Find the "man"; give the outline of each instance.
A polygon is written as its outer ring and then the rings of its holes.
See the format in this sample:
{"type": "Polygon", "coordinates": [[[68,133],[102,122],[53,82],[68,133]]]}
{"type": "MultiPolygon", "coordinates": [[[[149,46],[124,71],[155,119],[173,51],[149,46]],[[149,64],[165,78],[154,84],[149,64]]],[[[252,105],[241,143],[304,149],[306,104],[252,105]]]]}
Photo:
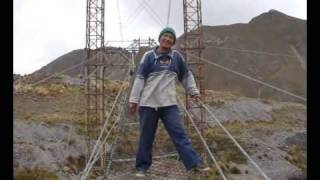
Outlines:
{"type": "Polygon", "coordinates": [[[191,143],[186,134],[183,128],[177,105],[175,82],[176,78],[182,83],[187,93],[193,98],[197,100],[200,98],[198,88],[197,90],[194,78],[184,61],[183,56],[177,51],[170,48],[175,44],[176,38],[175,32],[171,27],[166,27],[159,33],[159,41],[160,45],[153,49],[145,53],[140,62],[139,68],[133,85],[129,100],[129,112],[131,115],[135,113],[139,104],[139,112],[141,129],[139,145],[136,156],[136,176],[140,177],[144,177],[152,162],[152,145],[154,140],[159,118],[161,119],[181,158],[183,163],[187,170],[195,169],[194,170],[206,171],[211,170],[207,167],[204,167],[201,159],[196,153],[192,147],[191,143]]]}

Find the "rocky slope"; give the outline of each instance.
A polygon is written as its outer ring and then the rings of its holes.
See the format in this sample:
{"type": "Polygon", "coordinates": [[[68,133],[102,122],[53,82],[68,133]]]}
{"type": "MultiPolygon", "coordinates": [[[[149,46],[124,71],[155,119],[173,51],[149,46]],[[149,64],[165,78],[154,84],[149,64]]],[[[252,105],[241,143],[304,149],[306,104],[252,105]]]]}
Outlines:
{"type": "MultiPolygon", "coordinates": [[[[39,167],[51,172],[60,179],[75,179],[77,175],[84,166],[85,145],[84,140],[84,130],[81,125],[83,121],[83,98],[81,88],[58,86],[65,91],[57,90],[48,94],[38,88],[27,91],[17,90],[14,95],[14,164],[16,176],[21,176],[21,169],[30,174],[39,167]]],[[[306,109],[304,104],[252,99],[224,92],[217,92],[207,91],[208,97],[205,104],[210,105],[210,109],[240,143],[250,155],[272,179],[278,179],[303,178],[306,168],[306,109]]],[[[225,164],[225,168],[229,175],[235,179],[253,179],[258,176],[256,170],[245,160],[240,153],[234,154],[236,149],[232,142],[226,137],[209,115],[207,116],[209,126],[207,140],[209,146],[217,155],[218,160],[225,164]],[[230,170],[232,166],[235,170],[230,170]]],[[[195,146],[200,141],[192,136],[195,146]]],[[[43,88],[54,88],[50,86],[44,86],[43,88]]]]}
{"type": "MultiPolygon", "coordinates": [[[[306,96],[306,71],[305,67],[306,61],[306,21],[288,16],[278,11],[272,10],[253,18],[248,24],[241,23],[223,26],[204,26],[202,30],[205,49],[203,51],[202,57],[208,60],[238,72],[252,77],[301,96],[306,96]]],[[[279,100],[297,100],[278,92],[270,88],[257,83],[224,70],[213,65],[205,65],[204,71],[205,75],[204,85],[208,89],[234,91],[250,97],[256,97],[271,98],[279,100]]],[[[178,48],[183,39],[183,36],[176,41],[178,48]]]]}

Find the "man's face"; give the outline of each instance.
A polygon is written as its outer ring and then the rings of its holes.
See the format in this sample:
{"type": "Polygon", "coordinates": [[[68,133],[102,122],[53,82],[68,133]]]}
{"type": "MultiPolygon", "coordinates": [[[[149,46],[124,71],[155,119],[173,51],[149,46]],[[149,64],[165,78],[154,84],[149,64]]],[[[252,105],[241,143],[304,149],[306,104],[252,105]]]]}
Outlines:
{"type": "Polygon", "coordinates": [[[171,48],[173,46],[174,40],[174,36],[170,33],[164,33],[160,38],[160,46],[164,48],[171,48]]]}

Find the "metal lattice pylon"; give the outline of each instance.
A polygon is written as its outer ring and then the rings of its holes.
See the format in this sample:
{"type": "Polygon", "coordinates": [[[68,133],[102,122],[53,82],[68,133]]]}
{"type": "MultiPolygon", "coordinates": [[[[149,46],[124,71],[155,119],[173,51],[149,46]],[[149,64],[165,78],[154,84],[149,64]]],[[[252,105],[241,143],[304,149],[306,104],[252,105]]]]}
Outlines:
{"type": "MultiPolygon", "coordinates": [[[[203,84],[204,72],[204,67],[203,63],[199,59],[193,58],[193,56],[200,57],[203,49],[204,49],[203,41],[202,24],[201,0],[183,0],[184,29],[184,34],[183,36],[184,40],[182,48],[185,59],[193,74],[200,91],[201,99],[205,99],[205,93],[203,84]]],[[[203,137],[204,133],[206,120],[205,109],[199,105],[191,104],[189,97],[186,94],[186,108],[197,114],[196,123],[203,137]]],[[[201,154],[205,155],[204,150],[201,154]]],[[[186,126],[189,126],[187,122],[186,120],[186,126]]]]}
{"type": "MultiPolygon", "coordinates": [[[[86,156],[87,162],[91,152],[91,146],[92,140],[97,138],[100,127],[105,117],[104,110],[105,112],[104,87],[104,68],[105,60],[103,52],[104,48],[104,0],[87,0],[86,19],[86,46],[87,58],[85,59],[89,62],[85,64],[84,69],[85,86],[86,102],[86,117],[85,117],[87,140],[87,152],[86,156]]],[[[104,162],[102,157],[101,161],[101,166],[104,166],[104,162]]]]}

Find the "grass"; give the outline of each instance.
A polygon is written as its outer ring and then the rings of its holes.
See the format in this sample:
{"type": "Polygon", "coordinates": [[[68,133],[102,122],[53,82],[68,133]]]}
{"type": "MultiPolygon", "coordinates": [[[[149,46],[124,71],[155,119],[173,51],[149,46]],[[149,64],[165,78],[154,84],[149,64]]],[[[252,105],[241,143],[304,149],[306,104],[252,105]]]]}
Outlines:
{"type": "Polygon", "coordinates": [[[225,101],[219,100],[206,100],[205,103],[211,105],[209,106],[219,107],[223,106],[225,103],[225,101]]]}
{"type": "Polygon", "coordinates": [[[306,171],[306,152],[305,148],[300,146],[294,145],[293,145],[289,147],[287,154],[289,154],[284,158],[287,160],[292,164],[296,166],[302,170],[302,171],[306,171]]]}
{"type": "MultiPolygon", "coordinates": [[[[238,135],[236,134],[241,134],[244,129],[251,130],[261,130],[265,131],[272,130],[279,130],[292,131],[292,129],[296,128],[300,128],[301,125],[298,124],[300,120],[295,118],[291,116],[292,112],[303,111],[303,110],[300,106],[290,105],[290,106],[275,110],[272,111],[272,118],[274,118],[270,121],[262,121],[242,122],[238,121],[236,122],[224,123],[225,128],[233,134],[238,135]]],[[[220,127],[212,127],[213,131],[215,129],[220,129],[220,127]]]]}
{"type": "MultiPolygon", "coordinates": [[[[234,174],[239,174],[241,173],[240,169],[235,165],[240,164],[246,164],[247,160],[246,158],[235,145],[222,131],[217,128],[211,128],[206,130],[205,135],[206,141],[211,151],[218,162],[220,167],[225,174],[231,173],[234,174]]],[[[206,157],[207,161],[211,162],[211,160],[207,153],[203,148],[203,146],[199,139],[198,135],[194,131],[188,132],[188,133],[192,141],[192,145],[197,152],[205,152],[206,157]]],[[[206,174],[205,179],[211,180],[219,179],[221,178],[217,169],[213,163],[209,166],[211,166],[211,170],[206,174]]],[[[236,128],[241,127],[237,124],[236,128]]],[[[245,148],[246,149],[245,145],[241,145],[245,148]]],[[[240,141],[237,139],[238,143],[240,141]]]]}
{"type": "Polygon", "coordinates": [[[213,100],[228,101],[233,101],[241,99],[239,98],[243,98],[245,97],[240,97],[240,95],[232,92],[224,91],[205,90],[206,100],[209,102],[213,100]]]}
{"type": "Polygon", "coordinates": [[[306,110],[303,108],[305,107],[292,104],[282,108],[281,109],[273,110],[273,114],[272,115],[276,126],[277,126],[284,129],[289,130],[293,128],[297,128],[301,127],[301,123],[304,123],[299,119],[297,119],[291,115],[294,111],[295,112],[301,111],[302,112],[306,110]]]}
{"type": "MultiPolygon", "coordinates": [[[[15,119],[24,120],[30,121],[54,123],[63,122],[81,123],[84,119],[86,99],[83,86],[74,85],[52,84],[40,84],[33,87],[27,84],[18,83],[14,85],[14,115],[15,119]]],[[[106,99],[107,105],[107,109],[109,106],[118,92],[122,83],[123,82],[117,81],[112,81],[108,80],[106,83],[105,91],[108,95],[106,99]]],[[[128,82],[126,82],[125,87],[128,87],[128,82]]]]}
{"type": "MultiPolygon", "coordinates": [[[[292,112],[304,111],[304,107],[296,104],[288,104],[288,105],[278,109],[274,110],[272,113],[273,120],[269,121],[259,121],[245,122],[236,121],[232,122],[224,123],[224,127],[234,136],[237,141],[244,149],[244,150],[250,154],[249,148],[247,147],[246,143],[237,138],[243,134],[244,130],[249,132],[253,130],[258,131],[264,134],[269,134],[277,130],[287,131],[291,131],[296,128],[301,128],[301,125],[296,123],[300,120],[292,116],[292,112]]],[[[219,126],[208,128],[205,136],[208,144],[214,155],[218,159],[220,166],[224,172],[235,174],[241,173],[239,168],[235,164],[246,164],[246,158],[235,145],[219,126]]],[[[305,172],[306,166],[305,153],[301,147],[293,147],[288,152],[289,156],[287,158],[288,161],[294,164],[305,172]]],[[[196,150],[198,147],[196,146],[202,146],[199,139],[195,133],[190,135],[196,150]]],[[[216,178],[215,176],[214,169],[211,173],[212,179],[216,178]]]]}
{"type": "Polygon", "coordinates": [[[74,90],[73,86],[64,85],[62,84],[50,83],[45,83],[33,86],[32,86],[29,84],[20,83],[16,83],[15,85],[14,83],[14,93],[17,94],[26,94],[30,95],[47,96],[57,96],[62,94],[69,93],[74,90]]]}
{"type": "Polygon", "coordinates": [[[83,155],[78,157],[68,156],[66,159],[64,166],[68,167],[68,171],[74,173],[74,174],[78,174],[80,171],[80,170],[84,169],[84,168],[86,164],[85,159],[85,155],[84,157],[83,155]]]}
{"type": "Polygon", "coordinates": [[[230,168],[230,173],[235,174],[241,174],[241,170],[235,166],[234,166],[230,168]]]}
{"type": "Polygon", "coordinates": [[[223,132],[210,129],[208,129],[207,132],[206,136],[207,142],[209,145],[214,154],[218,157],[221,162],[225,164],[234,163],[243,164],[241,163],[246,163],[246,159],[235,145],[232,140],[223,133],[223,132]]]}
{"type": "MultiPolygon", "coordinates": [[[[63,122],[72,122],[76,124],[78,134],[85,134],[84,106],[85,102],[85,98],[83,95],[83,87],[79,86],[42,85],[32,88],[28,86],[16,88],[15,94],[25,93],[25,96],[15,97],[14,107],[15,111],[15,118],[20,119],[24,119],[28,121],[38,121],[50,123],[63,122]],[[32,99],[34,98],[38,99],[35,103],[32,99]]],[[[231,173],[239,173],[236,166],[231,166],[232,163],[237,163],[239,164],[246,163],[246,159],[230,139],[223,133],[219,127],[213,127],[208,129],[205,137],[211,149],[218,159],[219,163],[224,171],[231,173]]],[[[289,106],[272,111],[273,121],[258,121],[247,123],[233,122],[224,124],[226,128],[233,136],[241,135],[244,129],[267,130],[276,130],[274,129],[290,130],[297,127],[296,120],[294,120],[288,115],[293,111],[298,111],[303,109],[298,106],[289,106]]],[[[219,106],[223,105],[227,101],[231,101],[239,99],[239,97],[230,93],[213,91],[207,90],[205,102],[210,105],[219,106]]],[[[123,141],[117,150],[120,154],[134,155],[132,147],[136,146],[136,141],[139,135],[137,130],[127,130],[122,137],[123,141]]],[[[302,157],[302,150],[296,147],[288,152],[287,160],[302,169],[306,169],[306,164],[300,164],[302,157]]],[[[112,103],[114,98],[120,87],[121,82],[114,81],[106,81],[106,91],[109,93],[108,106],[112,103]]],[[[158,150],[169,150],[172,144],[165,133],[167,131],[159,131],[155,140],[159,143],[158,150]]],[[[203,149],[203,145],[193,130],[190,136],[196,149],[203,149]]],[[[219,176],[214,166],[206,179],[218,179],[219,176]]],[[[184,94],[184,88],[177,86],[178,94],[184,94]]],[[[21,175],[29,173],[18,170],[21,175]]],[[[107,127],[110,130],[111,126],[112,119],[107,127]]],[[[238,142],[246,149],[245,144],[243,144],[237,139],[238,142]]],[[[97,130],[98,135],[101,130],[97,130]]],[[[27,171],[32,174],[32,170],[27,171]]]]}
{"type": "Polygon", "coordinates": [[[22,93],[24,90],[20,90],[14,94],[14,115],[15,119],[31,121],[42,122],[54,123],[58,122],[79,121],[83,118],[84,114],[84,98],[81,87],[77,86],[67,86],[65,87],[61,85],[43,85],[34,87],[31,91],[26,93],[22,93]]]}
{"type": "Polygon", "coordinates": [[[25,168],[19,168],[15,170],[14,179],[17,180],[58,180],[59,178],[52,172],[44,168],[31,168],[33,169],[25,168]]]}

